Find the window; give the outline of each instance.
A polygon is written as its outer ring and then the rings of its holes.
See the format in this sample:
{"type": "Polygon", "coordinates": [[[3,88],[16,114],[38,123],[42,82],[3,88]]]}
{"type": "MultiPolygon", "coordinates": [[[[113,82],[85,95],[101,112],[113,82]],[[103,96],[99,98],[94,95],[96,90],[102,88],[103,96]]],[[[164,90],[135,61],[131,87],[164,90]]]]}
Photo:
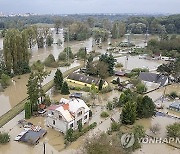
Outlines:
{"type": "Polygon", "coordinates": [[[54,112],[52,110],[51,114],[54,115],[54,112]]]}
{"type": "Polygon", "coordinates": [[[70,128],[73,128],[73,124],[74,123],[70,124],[70,128]]]}
{"type": "Polygon", "coordinates": [[[87,119],[87,115],[86,116],[85,114],[84,119],[87,119]]]}
{"type": "Polygon", "coordinates": [[[55,120],[53,120],[53,125],[55,125],[55,120]]]}
{"type": "Polygon", "coordinates": [[[62,119],[62,117],[63,116],[59,115],[59,119],[62,119]]]}
{"type": "Polygon", "coordinates": [[[82,111],[81,110],[78,114],[78,116],[82,115],[82,111]]]}

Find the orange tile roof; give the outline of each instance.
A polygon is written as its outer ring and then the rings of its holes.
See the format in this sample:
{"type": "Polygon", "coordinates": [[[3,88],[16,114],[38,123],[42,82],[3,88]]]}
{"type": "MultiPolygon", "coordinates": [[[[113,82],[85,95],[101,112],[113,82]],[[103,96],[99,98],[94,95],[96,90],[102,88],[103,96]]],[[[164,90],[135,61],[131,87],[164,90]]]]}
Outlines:
{"type": "Polygon", "coordinates": [[[64,111],[65,110],[69,110],[69,104],[63,104],[64,111]]]}

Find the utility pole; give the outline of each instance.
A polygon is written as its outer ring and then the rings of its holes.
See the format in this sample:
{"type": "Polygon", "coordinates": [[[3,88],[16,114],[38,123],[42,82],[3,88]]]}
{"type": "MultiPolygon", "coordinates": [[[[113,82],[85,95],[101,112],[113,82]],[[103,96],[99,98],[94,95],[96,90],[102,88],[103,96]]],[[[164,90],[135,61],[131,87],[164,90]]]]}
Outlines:
{"type": "Polygon", "coordinates": [[[130,41],[131,30],[129,30],[127,34],[128,47],[130,47],[130,43],[131,39],[130,41]]]}
{"type": "Polygon", "coordinates": [[[148,41],[148,26],[146,31],[145,38],[145,45],[148,41]]]}
{"type": "Polygon", "coordinates": [[[69,28],[68,26],[67,33],[67,49],[66,56],[67,62],[69,65],[69,28]]]}
{"type": "Polygon", "coordinates": [[[47,143],[43,142],[43,154],[46,154],[46,144],[47,143]]]}
{"type": "Polygon", "coordinates": [[[164,101],[166,90],[166,84],[163,92],[162,100],[161,104],[161,108],[164,101]]]}

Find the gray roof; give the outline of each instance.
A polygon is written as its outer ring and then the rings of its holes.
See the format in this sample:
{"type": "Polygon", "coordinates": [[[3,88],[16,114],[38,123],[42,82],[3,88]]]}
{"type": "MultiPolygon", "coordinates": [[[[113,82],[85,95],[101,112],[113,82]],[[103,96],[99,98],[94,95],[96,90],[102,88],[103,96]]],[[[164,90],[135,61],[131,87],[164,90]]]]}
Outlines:
{"type": "Polygon", "coordinates": [[[159,83],[161,85],[159,86],[164,86],[168,78],[167,76],[159,74],[152,73],[146,72],[141,72],[139,76],[139,80],[140,79],[144,81],[156,83],[159,83]]]}
{"type": "Polygon", "coordinates": [[[73,73],[72,73],[68,76],[68,80],[69,79],[82,82],[85,83],[90,84],[95,83],[93,84],[98,85],[100,79],[98,78],[93,77],[91,76],[87,76],[83,74],[73,73]]]}
{"type": "Polygon", "coordinates": [[[180,110],[180,102],[175,102],[170,105],[169,104],[169,108],[172,108],[180,110]]]}

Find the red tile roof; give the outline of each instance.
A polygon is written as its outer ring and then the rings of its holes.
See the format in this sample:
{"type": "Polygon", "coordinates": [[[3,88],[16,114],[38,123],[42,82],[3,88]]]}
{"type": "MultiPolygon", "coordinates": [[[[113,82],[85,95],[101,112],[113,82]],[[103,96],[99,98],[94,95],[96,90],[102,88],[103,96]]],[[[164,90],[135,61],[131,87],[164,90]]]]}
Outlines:
{"type": "Polygon", "coordinates": [[[55,110],[62,105],[53,105],[47,108],[49,110],[55,110]]]}
{"type": "Polygon", "coordinates": [[[69,110],[69,104],[63,104],[64,111],[65,110],[69,110]]]}

